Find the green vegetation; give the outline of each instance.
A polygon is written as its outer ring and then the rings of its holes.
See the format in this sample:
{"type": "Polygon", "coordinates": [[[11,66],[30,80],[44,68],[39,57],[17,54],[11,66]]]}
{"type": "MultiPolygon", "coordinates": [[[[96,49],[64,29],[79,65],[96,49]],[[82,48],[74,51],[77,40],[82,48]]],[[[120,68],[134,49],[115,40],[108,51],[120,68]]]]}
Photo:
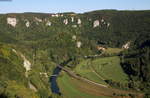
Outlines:
{"type": "MultiPolygon", "coordinates": [[[[84,92],[78,88],[76,83],[73,82],[73,81],[67,74],[63,73],[61,77],[58,78],[58,80],[59,86],[63,95],[61,96],[64,98],[92,98],[90,97],[95,98],[108,98],[110,97],[99,96],[95,96],[84,92]]],[[[81,83],[78,81],[80,80],[76,81],[77,82],[81,83]]],[[[84,84],[79,84],[82,85],[84,84]]]]}
{"type": "Polygon", "coordinates": [[[4,94],[5,95],[9,98],[15,98],[19,97],[28,98],[39,98],[33,91],[28,88],[27,87],[28,81],[27,83],[27,78],[25,76],[25,70],[23,66],[23,62],[21,58],[19,57],[13,52],[11,47],[7,45],[1,44],[0,45],[0,81],[1,79],[0,84],[0,94],[4,94]]]}
{"type": "Polygon", "coordinates": [[[109,86],[111,86],[122,89],[128,89],[129,78],[128,76],[123,70],[120,64],[121,63],[120,61],[120,57],[118,56],[113,56],[109,57],[102,57],[95,59],[90,59],[84,60],[79,64],[78,64],[74,70],[76,74],[80,76],[88,79],[94,82],[109,86]]]}
{"type": "Polygon", "coordinates": [[[101,76],[97,75],[97,73],[95,73],[91,64],[91,60],[89,58],[88,60],[84,60],[79,64],[78,64],[74,70],[75,70],[75,73],[81,76],[93,81],[98,83],[105,84],[106,86],[106,84],[101,76]]]}
{"type": "Polygon", "coordinates": [[[126,83],[128,82],[128,77],[124,72],[120,65],[120,58],[118,56],[115,56],[111,57],[106,57],[97,59],[92,61],[91,65],[93,69],[94,70],[102,77],[106,80],[112,80],[117,82],[126,83]]]}
{"type": "MultiPolygon", "coordinates": [[[[128,11],[106,10],[96,11],[79,14],[66,13],[61,17],[52,17],[48,14],[36,13],[8,14],[0,15],[0,81],[0,95],[6,96],[9,95],[13,97],[15,96],[19,96],[23,98],[31,98],[29,96],[35,96],[35,98],[58,97],[57,95],[51,93],[49,85],[49,77],[52,73],[56,65],[61,63],[69,59],[73,59],[69,66],[79,75],[95,82],[104,84],[108,83],[113,84],[117,83],[117,86],[123,83],[130,83],[126,86],[129,88],[141,91],[146,92],[148,97],[150,78],[149,52],[150,16],[150,11],[128,11]],[[18,52],[23,54],[32,64],[32,70],[28,72],[28,77],[25,76],[26,69],[23,66],[23,59],[18,55],[11,50],[14,49],[18,52]],[[97,46],[112,47],[114,48],[107,48],[101,58],[91,59],[79,61],[84,58],[83,57],[91,55],[96,55],[102,53],[96,48],[97,46]],[[17,24],[15,28],[7,23],[7,17],[13,17],[17,19],[17,24]],[[37,93],[29,90],[28,84],[29,80],[37,89],[37,93]],[[126,42],[131,42],[129,50],[120,49],[126,42]],[[94,28],[93,24],[95,20],[100,20],[100,25],[94,28]],[[64,19],[68,19],[68,24],[66,25],[63,23],[64,19]],[[30,26],[26,28],[26,21],[30,21],[30,26]],[[52,22],[51,26],[46,26],[47,21],[52,22]],[[77,47],[77,42],[81,42],[81,47],[77,47]],[[21,90],[27,95],[27,96],[22,96],[21,90]],[[42,19],[42,22],[38,22],[36,18],[42,19]],[[71,17],[74,17],[74,22],[71,22],[71,17]],[[81,24],[78,24],[78,19],[81,19],[81,24]],[[48,75],[47,77],[39,73],[44,73],[48,75]],[[8,94],[6,94],[6,90],[8,94]]],[[[71,82],[69,82],[69,76],[63,74],[63,76],[59,79],[65,82],[59,82],[62,92],[65,93],[64,96],[71,96],[75,91],[79,96],[81,92],[77,89],[80,87],[74,87],[75,83],[70,86],[71,82]],[[66,80],[68,82],[69,86],[64,85],[66,80]],[[70,95],[66,92],[69,91],[70,95]]],[[[87,96],[87,95],[83,93],[83,96],[87,96]]],[[[80,84],[79,82],[76,84],[80,84]]]]}
{"type": "Polygon", "coordinates": [[[149,79],[150,75],[150,36],[148,33],[147,37],[143,36],[142,36],[137,40],[140,40],[140,43],[136,42],[135,41],[135,46],[134,48],[127,51],[123,52],[122,57],[122,66],[124,70],[129,76],[131,81],[129,87],[136,90],[140,90],[145,92],[146,94],[146,96],[144,97],[149,98],[150,96],[150,92],[149,94],[150,88],[150,77],[149,79]]]}
{"type": "Polygon", "coordinates": [[[119,48],[108,48],[104,51],[104,55],[111,55],[109,56],[118,54],[122,51],[124,50],[120,48],[119,48]]]}

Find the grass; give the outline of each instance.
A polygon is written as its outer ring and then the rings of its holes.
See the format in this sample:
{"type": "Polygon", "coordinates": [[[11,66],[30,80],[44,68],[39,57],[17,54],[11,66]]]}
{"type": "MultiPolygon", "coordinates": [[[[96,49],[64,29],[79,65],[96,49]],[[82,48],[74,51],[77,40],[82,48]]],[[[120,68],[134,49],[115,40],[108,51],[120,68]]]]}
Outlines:
{"type": "Polygon", "coordinates": [[[106,85],[106,83],[101,79],[103,78],[100,78],[94,71],[93,73],[92,67],[90,63],[91,63],[91,60],[87,59],[89,60],[85,60],[83,61],[78,65],[77,65],[75,69],[75,73],[76,73],[82,76],[83,77],[84,77],[95,82],[100,83],[106,85]]]}
{"type": "MultiPolygon", "coordinates": [[[[105,85],[108,84],[103,81],[105,80],[111,80],[122,83],[127,83],[128,81],[128,76],[126,75],[121,67],[120,62],[120,58],[118,56],[114,56],[112,57],[108,57],[98,58],[94,60],[89,60],[91,59],[84,60],[79,64],[77,65],[75,69],[74,68],[75,73],[79,74],[81,76],[98,83],[100,83],[105,85]]],[[[108,48],[105,52],[114,53],[118,53],[122,50],[118,48],[116,48],[118,49],[114,48],[108,48]]]]}
{"type": "Polygon", "coordinates": [[[93,61],[92,62],[92,66],[95,71],[104,78],[107,79],[113,79],[111,80],[119,82],[123,83],[128,82],[128,77],[124,72],[120,65],[120,58],[118,56],[114,56],[112,57],[106,57],[97,59],[93,61]]]}
{"type": "MultiPolygon", "coordinates": [[[[58,83],[61,93],[63,94],[63,98],[107,98],[109,97],[102,96],[98,96],[90,94],[92,92],[88,92],[87,88],[86,91],[86,92],[78,86],[81,85],[85,85],[87,87],[86,83],[83,84],[83,83],[78,80],[75,80],[70,77],[65,73],[62,74],[64,75],[60,75],[62,76],[58,78],[58,83]]],[[[89,89],[91,89],[90,87],[89,89]]]]}
{"type": "Polygon", "coordinates": [[[107,48],[104,52],[104,54],[109,54],[109,55],[121,53],[120,52],[124,50],[120,48],[107,48]]]}

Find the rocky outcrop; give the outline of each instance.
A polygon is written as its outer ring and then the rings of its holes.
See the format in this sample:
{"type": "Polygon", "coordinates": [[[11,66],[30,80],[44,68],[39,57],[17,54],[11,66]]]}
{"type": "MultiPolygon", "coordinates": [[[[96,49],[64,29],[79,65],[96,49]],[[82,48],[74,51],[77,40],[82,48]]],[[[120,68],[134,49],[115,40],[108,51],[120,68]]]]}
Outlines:
{"type": "MultiPolygon", "coordinates": [[[[32,70],[31,69],[31,65],[30,61],[26,59],[26,58],[23,54],[18,52],[14,49],[11,50],[18,55],[22,56],[20,57],[25,61],[23,63],[24,67],[26,70],[25,75],[27,79],[28,77],[28,71],[32,70]]],[[[29,88],[34,91],[37,92],[38,91],[36,87],[30,82],[30,81],[29,79],[28,84],[29,88]]]]}
{"type": "Polygon", "coordinates": [[[15,18],[8,17],[7,20],[7,24],[12,25],[10,26],[16,27],[17,23],[17,19],[15,18]]]}
{"type": "Polygon", "coordinates": [[[128,42],[121,47],[124,49],[129,49],[130,47],[130,42],[128,42]]]}
{"type": "Polygon", "coordinates": [[[26,25],[27,28],[30,27],[30,22],[28,20],[25,25],[26,25]]]}
{"type": "Polygon", "coordinates": [[[46,26],[51,26],[53,24],[49,21],[47,21],[46,26]]]}
{"type": "Polygon", "coordinates": [[[35,20],[38,22],[42,22],[42,19],[35,17],[35,20]]]}
{"type": "Polygon", "coordinates": [[[74,17],[71,17],[71,22],[74,22],[74,17]]]}
{"type": "Polygon", "coordinates": [[[95,28],[99,26],[100,24],[99,20],[95,20],[93,24],[93,28],[95,28]]]}
{"type": "Polygon", "coordinates": [[[82,44],[79,40],[77,43],[77,48],[80,48],[82,44]]]}
{"type": "Polygon", "coordinates": [[[31,65],[30,61],[26,59],[26,58],[23,54],[18,52],[14,49],[11,50],[18,55],[20,55],[23,60],[24,60],[23,64],[25,69],[26,69],[26,73],[25,74],[27,78],[28,76],[28,71],[32,70],[31,69],[31,65]]]}
{"type": "Polygon", "coordinates": [[[77,22],[78,26],[79,25],[82,23],[81,19],[78,19],[77,22]]]}
{"type": "Polygon", "coordinates": [[[68,24],[68,19],[64,19],[63,23],[66,25],[68,24]]]}
{"type": "Polygon", "coordinates": [[[76,35],[73,35],[72,38],[72,40],[76,40],[77,39],[76,35]]]}
{"type": "Polygon", "coordinates": [[[107,27],[110,27],[110,23],[107,23],[107,27]]]}

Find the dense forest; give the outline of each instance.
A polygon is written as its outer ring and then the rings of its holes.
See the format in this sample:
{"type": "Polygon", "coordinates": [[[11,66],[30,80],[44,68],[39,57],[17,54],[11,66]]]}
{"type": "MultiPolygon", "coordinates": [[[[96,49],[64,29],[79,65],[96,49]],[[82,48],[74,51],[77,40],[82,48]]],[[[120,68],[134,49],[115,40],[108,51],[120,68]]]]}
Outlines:
{"type": "Polygon", "coordinates": [[[149,90],[150,92],[150,34],[149,32],[146,36],[144,35],[140,35],[142,36],[138,37],[134,44],[135,46],[131,49],[127,51],[122,54],[122,66],[124,70],[129,76],[131,80],[131,82],[130,87],[135,89],[143,91],[147,93],[147,97],[149,98],[148,96],[150,95],[149,90]]]}

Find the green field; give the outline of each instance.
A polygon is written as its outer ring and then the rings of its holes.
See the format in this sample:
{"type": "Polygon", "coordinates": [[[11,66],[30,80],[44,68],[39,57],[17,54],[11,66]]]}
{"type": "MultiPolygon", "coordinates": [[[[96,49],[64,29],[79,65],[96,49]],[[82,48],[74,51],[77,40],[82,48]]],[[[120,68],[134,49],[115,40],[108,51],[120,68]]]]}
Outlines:
{"type": "Polygon", "coordinates": [[[94,70],[105,79],[113,79],[111,80],[119,82],[123,83],[128,82],[128,77],[123,71],[120,65],[120,58],[118,56],[114,56],[112,57],[106,57],[97,59],[91,62],[93,63],[91,65],[94,70]]]}
{"type": "Polygon", "coordinates": [[[93,81],[98,83],[105,84],[106,86],[106,84],[102,79],[102,78],[98,76],[100,75],[97,75],[94,71],[93,73],[94,69],[93,71],[91,64],[91,60],[89,59],[87,60],[83,60],[80,64],[76,66],[75,71],[75,73],[79,74],[81,76],[93,81]]]}
{"type": "Polygon", "coordinates": [[[105,84],[105,85],[107,84],[103,81],[106,80],[110,80],[110,79],[117,82],[123,83],[127,83],[128,81],[128,77],[123,71],[120,65],[120,58],[118,56],[115,56],[111,57],[106,57],[100,58],[93,60],[87,59],[89,60],[84,60],[78,65],[77,66],[75,69],[75,73],[76,73],[88,79],[98,83],[105,84]]]}
{"type": "MultiPolygon", "coordinates": [[[[58,78],[58,84],[63,97],[64,98],[108,98],[110,97],[100,96],[96,96],[83,91],[78,88],[77,83],[79,85],[83,85],[87,86],[86,83],[84,84],[78,80],[75,81],[65,73],[64,72],[62,76],[58,78]]],[[[89,89],[91,89],[90,87],[89,89]]]]}

